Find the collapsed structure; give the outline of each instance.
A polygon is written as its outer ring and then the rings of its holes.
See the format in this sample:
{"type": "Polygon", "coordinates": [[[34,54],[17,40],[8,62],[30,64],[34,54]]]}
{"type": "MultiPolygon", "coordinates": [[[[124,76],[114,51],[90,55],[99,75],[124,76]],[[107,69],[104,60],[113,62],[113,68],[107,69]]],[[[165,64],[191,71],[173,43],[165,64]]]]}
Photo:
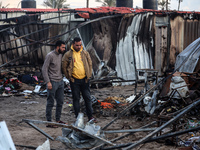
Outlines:
{"type": "MultiPolygon", "coordinates": [[[[123,7],[101,7],[99,8],[83,8],[70,10],[68,9],[57,10],[53,9],[0,9],[1,14],[0,27],[0,55],[0,64],[1,70],[9,69],[20,72],[38,70],[39,73],[45,57],[48,52],[54,49],[53,44],[56,40],[61,39],[65,41],[67,45],[70,45],[70,41],[72,37],[77,35],[82,38],[84,48],[89,51],[93,62],[93,72],[94,82],[118,79],[124,84],[136,84],[143,78],[146,85],[148,82],[148,74],[153,73],[151,80],[155,81],[152,87],[145,86],[145,90],[138,94],[136,90],[137,97],[132,98],[131,103],[123,110],[119,112],[115,118],[102,129],[106,134],[106,128],[130,110],[132,110],[141,103],[144,104],[144,110],[149,114],[157,113],[158,117],[158,123],[162,123],[162,119],[166,119],[164,124],[158,124],[161,125],[141,140],[134,143],[123,144],[111,147],[109,149],[127,147],[124,149],[130,149],[148,141],[154,140],[153,136],[169,125],[173,124],[174,122],[200,103],[198,93],[192,98],[188,98],[188,94],[189,90],[185,87],[194,88],[195,83],[188,87],[189,80],[187,83],[176,76],[184,75],[175,71],[184,72],[188,78],[198,81],[199,63],[200,12],[194,12],[160,11],[157,10],[137,9],[123,7]],[[164,88],[158,94],[159,87],[165,84],[164,88]],[[166,75],[170,75],[158,80],[158,76],[166,75]],[[162,98],[158,103],[157,97],[162,98]],[[171,79],[172,78],[173,83],[171,86],[171,79]],[[175,86],[177,82],[179,86],[175,86]]],[[[171,135],[164,135],[169,137],[178,134],[183,134],[189,130],[179,133],[172,132],[171,135]]],[[[195,90],[199,89],[195,85],[195,90]]],[[[97,149],[105,144],[101,144],[97,149]]],[[[196,128],[192,130],[197,130],[200,128],[196,128]]],[[[131,133],[136,131],[130,131],[131,133]]]]}
{"type": "MultiPolygon", "coordinates": [[[[136,9],[124,7],[101,7],[99,8],[83,8],[71,10],[65,9],[60,10],[52,9],[33,9],[29,8],[17,9],[7,9],[3,8],[0,10],[1,22],[1,39],[1,54],[0,61],[1,67],[21,68],[22,67],[35,67],[40,68],[43,63],[46,54],[54,48],[52,45],[57,39],[63,39],[68,44],[70,44],[71,37],[74,33],[82,38],[85,47],[90,53],[93,63],[94,77],[99,78],[110,74],[112,76],[113,74],[126,80],[137,80],[137,69],[153,69],[158,71],[158,76],[162,75],[169,70],[173,70],[176,58],[177,55],[181,52],[200,35],[199,28],[200,27],[199,20],[200,12],[194,12],[160,11],[156,10],[144,9],[136,9]]],[[[193,71],[199,71],[198,67],[193,71]]]]}

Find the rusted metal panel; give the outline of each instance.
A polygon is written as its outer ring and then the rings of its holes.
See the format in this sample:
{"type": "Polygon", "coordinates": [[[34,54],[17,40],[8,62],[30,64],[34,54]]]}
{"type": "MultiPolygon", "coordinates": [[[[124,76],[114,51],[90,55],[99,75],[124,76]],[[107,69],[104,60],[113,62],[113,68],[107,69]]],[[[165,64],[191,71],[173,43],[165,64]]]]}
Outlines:
{"type": "Polygon", "coordinates": [[[171,31],[172,29],[171,35],[171,39],[170,56],[170,63],[171,65],[175,64],[176,60],[176,58],[178,55],[180,53],[191,43],[199,37],[200,37],[199,30],[199,21],[195,19],[194,20],[192,19],[186,18],[183,16],[179,16],[178,14],[178,16],[170,20],[171,26],[171,31]]]}
{"type": "Polygon", "coordinates": [[[187,19],[188,20],[185,20],[184,26],[185,30],[184,35],[184,43],[185,41],[183,49],[184,48],[185,48],[191,43],[199,37],[200,37],[200,24],[199,20],[193,19],[195,20],[191,20],[187,19]]]}
{"type": "Polygon", "coordinates": [[[168,28],[167,29],[168,23],[168,16],[158,17],[156,15],[155,22],[155,54],[155,69],[158,70],[158,74],[161,75],[162,75],[162,72],[166,71],[167,67],[167,40],[168,40],[167,36],[168,28]]]}
{"type": "Polygon", "coordinates": [[[184,19],[180,16],[179,16],[174,19],[175,20],[170,20],[171,30],[171,38],[170,55],[170,63],[171,65],[175,64],[176,58],[177,55],[182,51],[184,46],[183,47],[184,41],[184,19]]]}

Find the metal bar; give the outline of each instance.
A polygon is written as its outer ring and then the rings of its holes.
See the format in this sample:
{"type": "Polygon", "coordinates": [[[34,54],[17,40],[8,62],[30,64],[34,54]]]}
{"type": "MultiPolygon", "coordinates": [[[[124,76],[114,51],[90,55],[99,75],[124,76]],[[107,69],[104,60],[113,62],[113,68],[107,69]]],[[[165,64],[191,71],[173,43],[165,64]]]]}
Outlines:
{"type": "MultiPolygon", "coordinates": [[[[33,22],[29,22],[24,24],[16,24],[13,26],[0,30],[0,32],[3,32],[9,29],[20,25],[21,26],[30,25],[28,24],[38,23],[38,21],[31,21],[33,22]]],[[[51,17],[53,18],[43,19],[45,20],[40,20],[40,22],[43,21],[54,19],[59,17],[51,17]]],[[[63,15],[62,17],[63,17],[71,15],[71,13],[67,15],[63,15]]],[[[3,19],[1,20],[0,21],[3,21],[7,19],[3,19]]],[[[77,14],[79,13],[75,13],[73,14],[77,14]]],[[[53,13],[51,12],[50,12],[48,13],[53,13]]],[[[45,14],[47,14],[46,12],[45,14]]],[[[11,19],[10,17],[9,19],[11,19]]],[[[36,13],[36,15],[37,15],[37,14],[36,13]]]]}
{"type": "MultiPolygon", "coordinates": [[[[32,149],[36,150],[38,148],[33,146],[21,145],[15,144],[16,147],[22,147],[30,149],[32,149]]],[[[49,149],[52,150],[57,150],[55,149],[49,149]]]]}
{"type": "Polygon", "coordinates": [[[103,131],[103,133],[119,133],[132,132],[146,132],[155,130],[158,128],[146,128],[144,129],[136,129],[122,130],[115,130],[103,131]]]}
{"type": "Polygon", "coordinates": [[[54,138],[49,135],[39,128],[32,123],[30,122],[26,122],[27,124],[31,126],[38,131],[53,141],[54,141],[54,138]]]}
{"type": "Polygon", "coordinates": [[[196,127],[188,129],[181,131],[174,132],[166,134],[160,135],[162,136],[154,137],[152,138],[147,141],[148,142],[156,141],[157,140],[166,138],[171,137],[173,137],[187,133],[195,131],[200,130],[200,126],[199,126],[197,127],[196,127]]]}
{"type": "Polygon", "coordinates": [[[184,110],[179,114],[173,118],[171,119],[160,127],[156,129],[156,130],[152,132],[148,135],[145,137],[141,139],[135,143],[123,149],[124,150],[132,149],[133,148],[143,143],[149,139],[158,132],[161,131],[161,130],[169,125],[174,122],[183,115],[187,113],[189,111],[194,107],[200,103],[200,99],[195,102],[191,104],[190,104],[188,108],[184,110]]]}
{"type": "MultiPolygon", "coordinates": [[[[9,30],[8,33],[14,35],[14,36],[18,36],[18,37],[8,41],[1,43],[0,44],[1,45],[5,43],[11,42],[16,40],[19,39],[23,38],[32,34],[37,33],[44,30],[51,28],[51,26],[34,32],[32,32],[28,34],[21,36],[18,35],[10,32],[9,30]]],[[[31,41],[32,43],[34,40],[27,38],[24,39],[31,41]]]]}
{"type": "MultiPolygon", "coordinates": [[[[114,79],[114,82],[111,78],[111,80],[97,80],[93,81],[95,80],[89,82],[94,84],[103,83],[108,83],[112,82],[113,83],[126,82],[133,82],[138,83],[136,82],[140,83],[144,82],[144,79],[141,79],[137,81],[138,80],[126,80],[124,79],[120,81],[115,81],[114,79]]],[[[149,77],[148,81],[152,81],[155,79],[150,79],[149,77]]]]}
{"type": "Polygon", "coordinates": [[[31,120],[29,119],[22,119],[22,121],[27,123],[27,122],[31,123],[29,122],[37,124],[43,124],[54,125],[62,127],[66,127],[66,128],[70,126],[68,125],[59,123],[47,121],[31,120]]]}
{"type": "MultiPolygon", "coordinates": [[[[157,140],[164,139],[169,137],[173,137],[187,133],[200,130],[200,126],[199,126],[197,127],[196,127],[184,130],[185,131],[171,132],[173,133],[163,134],[163,135],[151,138],[144,143],[147,143],[152,142],[157,140]]],[[[104,150],[113,149],[126,147],[132,145],[130,144],[135,144],[133,143],[127,143],[125,144],[120,144],[115,146],[103,148],[104,150]]]]}

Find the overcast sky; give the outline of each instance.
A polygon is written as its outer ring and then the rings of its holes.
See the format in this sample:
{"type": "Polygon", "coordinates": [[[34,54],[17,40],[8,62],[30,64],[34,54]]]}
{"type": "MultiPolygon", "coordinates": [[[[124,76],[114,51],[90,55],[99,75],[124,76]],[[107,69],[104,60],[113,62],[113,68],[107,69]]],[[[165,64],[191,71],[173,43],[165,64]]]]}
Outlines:
{"type": "MultiPolygon", "coordinates": [[[[187,11],[196,11],[200,12],[200,0],[183,0],[182,4],[181,2],[180,10],[187,11]]],[[[81,8],[86,7],[86,1],[88,0],[67,0],[66,4],[70,4],[70,7],[73,8],[81,8]]],[[[7,6],[5,5],[9,4],[8,8],[20,8],[21,6],[20,2],[22,1],[20,0],[0,0],[1,1],[2,1],[3,6],[7,6]]],[[[178,0],[171,0],[170,10],[177,10],[178,8],[178,0]]],[[[95,2],[95,0],[89,0],[89,7],[100,7],[102,4],[103,3],[95,2]]],[[[137,6],[142,8],[143,6],[143,0],[134,0],[133,3],[133,7],[135,8],[137,6]]],[[[36,0],[37,9],[38,8],[45,8],[42,4],[44,0],[36,0]]]]}

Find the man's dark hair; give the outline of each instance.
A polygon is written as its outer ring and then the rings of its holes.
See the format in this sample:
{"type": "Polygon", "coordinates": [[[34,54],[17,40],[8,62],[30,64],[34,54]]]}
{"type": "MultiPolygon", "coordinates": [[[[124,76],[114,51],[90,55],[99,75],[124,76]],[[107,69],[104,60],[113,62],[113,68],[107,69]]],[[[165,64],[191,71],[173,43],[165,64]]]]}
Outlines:
{"type": "Polygon", "coordinates": [[[55,47],[59,46],[60,47],[63,43],[65,46],[65,42],[61,40],[58,40],[55,45],[55,47]]]}
{"type": "Polygon", "coordinates": [[[80,42],[82,40],[78,37],[75,37],[72,42],[74,44],[76,42],[80,42]]]}

